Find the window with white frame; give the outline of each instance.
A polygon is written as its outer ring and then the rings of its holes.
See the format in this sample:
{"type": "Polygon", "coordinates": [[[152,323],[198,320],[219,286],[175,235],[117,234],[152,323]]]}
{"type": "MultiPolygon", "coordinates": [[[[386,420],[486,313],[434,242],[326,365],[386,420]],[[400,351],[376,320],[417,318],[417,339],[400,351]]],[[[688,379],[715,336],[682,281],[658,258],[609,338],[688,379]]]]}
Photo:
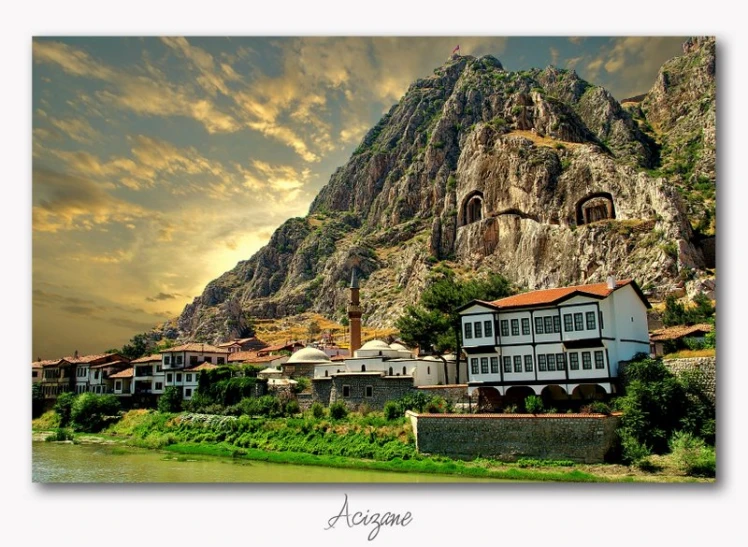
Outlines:
{"type": "Polygon", "coordinates": [[[587,330],[596,330],[595,312],[591,311],[590,312],[586,312],[586,326],[587,330]]]}
{"type": "Polygon", "coordinates": [[[605,368],[605,364],[604,353],[602,350],[599,350],[595,351],[595,369],[603,369],[605,368]]]}
{"type": "Polygon", "coordinates": [[[548,371],[555,371],[556,369],[555,354],[548,354],[546,355],[547,367],[548,371]]]}
{"type": "Polygon", "coordinates": [[[500,333],[502,337],[508,337],[509,335],[509,321],[507,320],[501,320],[500,323],[500,333]]]}
{"type": "Polygon", "coordinates": [[[488,359],[487,357],[482,357],[480,358],[481,364],[481,374],[488,374],[489,370],[488,359]]]}
{"type": "Polygon", "coordinates": [[[511,332],[512,336],[519,336],[520,332],[519,327],[519,319],[511,319],[511,332]]]}
{"type": "Polygon", "coordinates": [[[491,320],[486,320],[488,321],[484,321],[484,335],[487,337],[492,337],[493,335],[492,322],[491,320]]]}
{"type": "Polygon", "coordinates": [[[574,331],[573,317],[571,313],[568,313],[563,315],[564,321],[564,331],[569,332],[574,331]]]}
{"type": "Polygon", "coordinates": [[[465,339],[472,339],[472,324],[468,322],[467,321],[464,325],[464,335],[465,339]]]}
{"type": "Polygon", "coordinates": [[[570,370],[579,370],[579,357],[578,353],[574,352],[569,354],[569,366],[570,370]]]}
{"type": "Polygon", "coordinates": [[[533,356],[531,355],[524,355],[525,372],[532,372],[533,370],[533,356]]]}
{"type": "Polygon", "coordinates": [[[543,318],[541,317],[535,317],[535,333],[538,334],[542,334],[544,333],[543,328],[543,318]]]}
{"type": "Polygon", "coordinates": [[[543,319],[544,325],[544,330],[546,334],[554,333],[553,332],[553,317],[549,316],[545,316],[543,319]]]}
{"type": "Polygon", "coordinates": [[[342,387],[343,397],[346,398],[350,397],[350,385],[343,385],[342,387]]]}
{"type": "Polygon", "coordinates": [[[471,358],[471,372],[473,375],[477,375],[479,371],[479,362],[478,358],[471,358]]]}
{"type": "Polygon", "coordinates": [[[582,352],[582,361],[583,369],[585,370],[589,370],[592,368],[591,359],[591,354],[589,351],[586,351],[582,352]]]}
{"type": "Polygon", "coordinates": [[[512,364],[511,357],[509,356],[504,356],[503,359],[503,364],[504,372],[507,373],[511,373],[512,371],[512,364]]]}
{"type": "Polygon", "coordinates": [[[579,313],[574,313],[574,326],[576,331],[580,331],[584,330],[583,319],[583,315],[580,311],[579,313]]]}
{"type": "Polygon", "coordinates": [[[560,333],[561,331],[561,324],[560,317],[558,316],[553,316],[553,332],[556,333],[560,333]]]}
{"type": "Polygon", "coordinates": [[[482,322],[478,321],[474,323],[474,330],[475,338],[480,338],[483,336],[482,333],[482,322]]]}
{"type": "Polygon", "coordinates": [[[368,385],[366,386],[365,387],[365,397],[368,398],[373,398],[374,394],[373,393],[373,387],[372,385],[368,385]]]}
{"type": "Polygon", "coordinates": [[[537,356],[538,366],[538,371],[545,371],[547,370],[546,361],[546,357],[544,354],[540,354],[537,356]]]}
{"type": "Polygon", "coordinates": [[[566,368],[566,355],[563,353],[560,353],[556,354],[556,362],[557,370],[565,370],[566,368]]]}
{"type": "Polygon", "coordinates": [[[491,373],[493,374],[497,374],[499,373],[498,362],[498,357],[491,357],[490,360],[491,373]]]}
{"type": "Polygon", "coordinates": [[[517,373],[521,373],[522,371],[522,356],[516,354],[513,358],[514,368],[514,372],[517,373]]]}
{"type": "Polygon", "coordinates": [[[522,336],[526,336],[531,334],[529,318],[523,318],[521,319],[522,331],[522,336]]]}

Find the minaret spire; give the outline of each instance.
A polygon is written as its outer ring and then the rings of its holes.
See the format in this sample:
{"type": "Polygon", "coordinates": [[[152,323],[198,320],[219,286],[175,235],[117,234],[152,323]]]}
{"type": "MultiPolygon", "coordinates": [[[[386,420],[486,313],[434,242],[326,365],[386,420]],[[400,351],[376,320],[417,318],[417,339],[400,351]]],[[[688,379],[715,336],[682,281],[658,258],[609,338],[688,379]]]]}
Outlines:
{"type": "Polygon", "coordinates": [[[350,329],[350,348],[349,353],[350,357],[354,357],[354,352],[361,347],[361,321],[362,311],[359,300],[359,283],[356,271],[356,267],[354,266],[351,273],[350,292],[350,299],[348,307],[348,314],[350,329]]]}

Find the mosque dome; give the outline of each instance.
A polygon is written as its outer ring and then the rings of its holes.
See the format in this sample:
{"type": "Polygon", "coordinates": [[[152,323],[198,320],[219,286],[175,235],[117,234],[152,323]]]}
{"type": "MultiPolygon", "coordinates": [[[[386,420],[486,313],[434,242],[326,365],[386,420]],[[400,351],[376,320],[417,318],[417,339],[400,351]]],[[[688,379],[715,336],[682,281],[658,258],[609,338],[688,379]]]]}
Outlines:
{"type": "Polygon", "coordinates": [[[321,350],[311,347],[307,347],[300,350],[291,355],[287,362],[289,364],[314,364],[329,363],[331,362],[330,357],[321,350]]]}

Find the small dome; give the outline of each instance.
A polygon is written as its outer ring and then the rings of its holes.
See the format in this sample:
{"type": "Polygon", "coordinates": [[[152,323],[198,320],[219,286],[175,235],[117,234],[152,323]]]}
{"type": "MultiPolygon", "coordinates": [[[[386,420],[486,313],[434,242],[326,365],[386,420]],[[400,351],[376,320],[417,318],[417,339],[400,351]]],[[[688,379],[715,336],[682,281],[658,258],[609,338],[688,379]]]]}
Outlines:
{"type": "Polygon", "coordinates": [[[392,348],[384,342],[380,340],[372,340],[365,343],[359,350],[388,350],[392,348]]]}
{"type": "Polygon", "coordinates": [[[300,350],[295,353],[288,359],[287,363],[290,364],[299,363],[297,364],[306,363],[331,363],[329,356],[322,351],[311,347],[307,347],[300,350]]]}
{"type": "Polygon", "coordinates": [[[403,345],[399,343],[394,343],[389,346],[390,349],[401,351],[405,351],[410,352],[410,350],[403,345]]]}

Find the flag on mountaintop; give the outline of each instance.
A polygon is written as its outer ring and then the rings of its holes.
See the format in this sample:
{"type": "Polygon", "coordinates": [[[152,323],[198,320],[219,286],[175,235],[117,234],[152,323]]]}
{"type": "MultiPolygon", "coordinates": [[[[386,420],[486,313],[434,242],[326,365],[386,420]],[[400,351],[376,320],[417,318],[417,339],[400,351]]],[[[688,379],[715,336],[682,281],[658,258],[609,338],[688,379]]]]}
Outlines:
{"type": "Polygon", "coordinates": [[[453,49],[452,54],[456,53],[460,51],[460,46],[458,45],[453,49]]]}

